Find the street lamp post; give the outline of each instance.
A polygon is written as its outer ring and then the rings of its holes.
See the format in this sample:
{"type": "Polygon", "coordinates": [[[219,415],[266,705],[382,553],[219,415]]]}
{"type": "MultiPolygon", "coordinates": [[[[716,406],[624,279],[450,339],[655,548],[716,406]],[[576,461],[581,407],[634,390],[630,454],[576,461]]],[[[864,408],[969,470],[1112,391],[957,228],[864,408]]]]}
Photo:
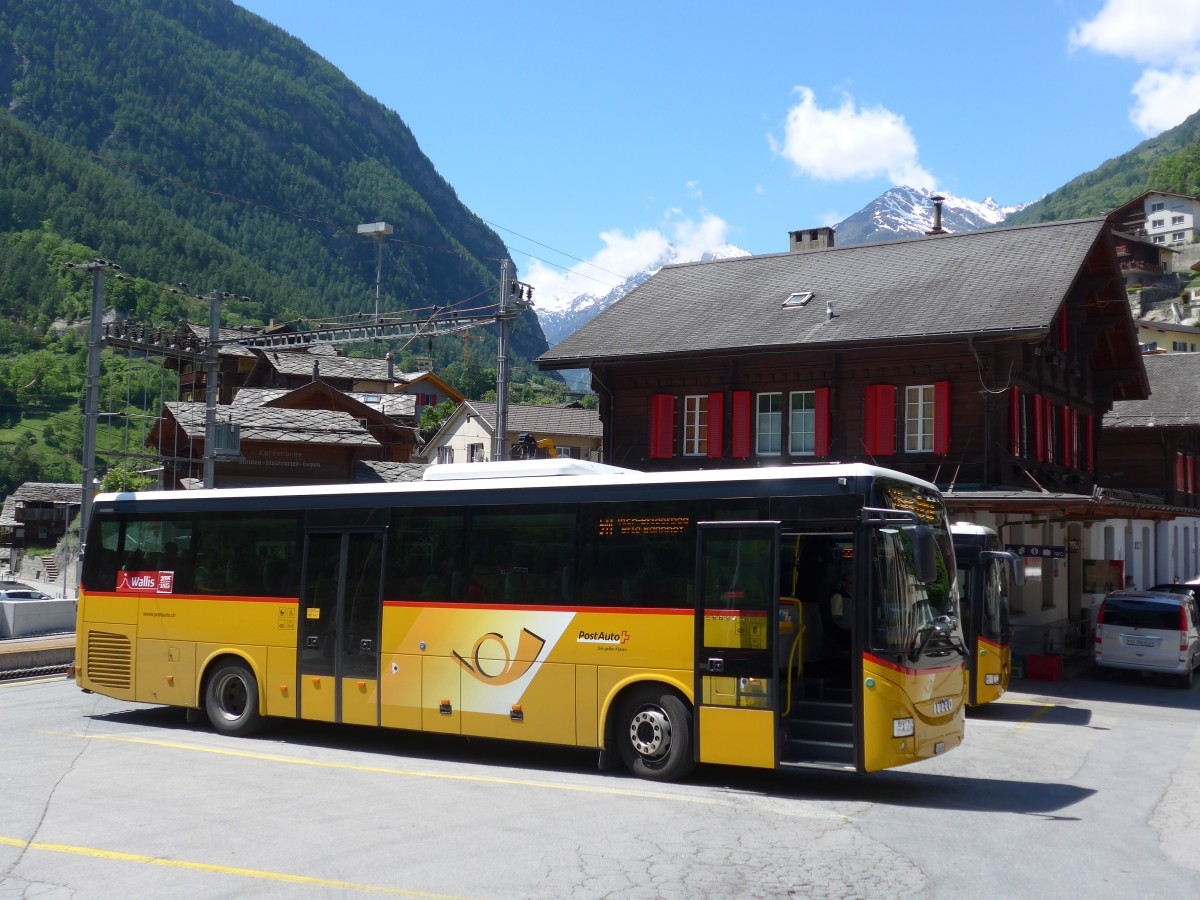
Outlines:
{"type": "Polygon", "coordinates": [[[377,243],[377,264],[375,290],[375,319],[378,324],[380,312],[381,278],[382,247],[385,239],[394,232],[393,226],[385,221],[372,223],[360,224],[357,228],[357,233],[362,236],[373,237],[377,243]]]}

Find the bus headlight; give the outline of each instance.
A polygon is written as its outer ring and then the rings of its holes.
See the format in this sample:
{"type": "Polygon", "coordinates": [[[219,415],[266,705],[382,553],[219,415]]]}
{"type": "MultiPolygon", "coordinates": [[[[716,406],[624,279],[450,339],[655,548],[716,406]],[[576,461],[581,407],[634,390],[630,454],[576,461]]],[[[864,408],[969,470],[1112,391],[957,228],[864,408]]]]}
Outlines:
{"type": "Polygon", "coordinates": [[[901,718],[893,719],[893,738],[899,738],[913,736],[915,729],[914,719],[910,717],[906,718],[901,718]]]}

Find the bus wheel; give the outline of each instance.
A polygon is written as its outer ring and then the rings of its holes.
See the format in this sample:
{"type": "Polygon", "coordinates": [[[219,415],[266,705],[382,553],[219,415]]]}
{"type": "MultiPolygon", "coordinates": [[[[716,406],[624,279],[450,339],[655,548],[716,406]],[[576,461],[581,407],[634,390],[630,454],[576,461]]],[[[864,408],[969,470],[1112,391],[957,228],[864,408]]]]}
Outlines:
{"type": "Polygon", "coordinates": [[[666,781],[685,777],[694,767],[692,744],[692,716],[690,708],[678,695],[666,689],[642,688],[634,691],[622,705],[617,741],[621,759],[632,774],[642,778],[666,781]]]}
{"type": "Polygon", "coordinates": [[[209,719],[215,729],[220,733],[233,736],[247,736],[257,731],[262,725],[262,718],[259,712],[259,702],[257,681],[251,670],[241,661],[226,661],[215,669],[208,680],[205,695],[205,708],[209,719]]]}

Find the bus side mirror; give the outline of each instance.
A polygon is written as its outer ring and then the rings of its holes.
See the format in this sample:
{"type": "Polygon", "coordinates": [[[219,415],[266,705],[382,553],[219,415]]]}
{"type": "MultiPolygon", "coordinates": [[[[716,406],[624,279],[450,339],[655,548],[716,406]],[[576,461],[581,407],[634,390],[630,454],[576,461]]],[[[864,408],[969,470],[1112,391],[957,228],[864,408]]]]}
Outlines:
{"type": "Polygon", "coordinates": [[[915,560],[916,577],[922,583],[928,584],[938,581],[937,558],[937,549],[933,534],[925,524],[919,524],[914,528],[913,541],[915,560]]]}

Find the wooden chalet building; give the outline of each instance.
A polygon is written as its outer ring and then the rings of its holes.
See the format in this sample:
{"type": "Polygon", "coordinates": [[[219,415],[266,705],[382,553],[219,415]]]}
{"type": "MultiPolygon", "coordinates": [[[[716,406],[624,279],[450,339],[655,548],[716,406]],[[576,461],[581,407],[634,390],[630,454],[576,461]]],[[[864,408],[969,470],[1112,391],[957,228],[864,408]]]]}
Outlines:
{"type": "Polygon", "coordinates": [[[795,252],[668,266],[538,359],[541,369],[589,368],[604,427],[603,461],[644,470],[787,465],[826,461],[866,461],[912,473],[944,487],[954,515],[998,527],[1006,545],[1071,548],[1071,564],[1029,568],[1038,598],[1015,603],[1029,625],[1073,624],[1081,615],[1083,548],[1080,527],[1113,511],[1096,503],[1097,438],[1103,416],[1119,401],[1144,400],[1149,390],[1110,226],[1102,218],[843,247],[824,241],[792,242],[795,252]]]}
{"type": "Polygon", "coordinates": [[[1099,480],[1105,488],[1134,492],[1147,508],[1161,503],[1182,511],[1173,521],[1135,516],[1106,533],[1105,540],[1116,545],[1116,554],[1126,561],[1125,573],[1133,576],[1137,587],[1188,579],[1200,574],[1200,369],[1200,353],[1160,353],[1142,357],[1152,392],[1147,400],[1117,402],[1105,421],[1101,436],[1099,480]]]}

